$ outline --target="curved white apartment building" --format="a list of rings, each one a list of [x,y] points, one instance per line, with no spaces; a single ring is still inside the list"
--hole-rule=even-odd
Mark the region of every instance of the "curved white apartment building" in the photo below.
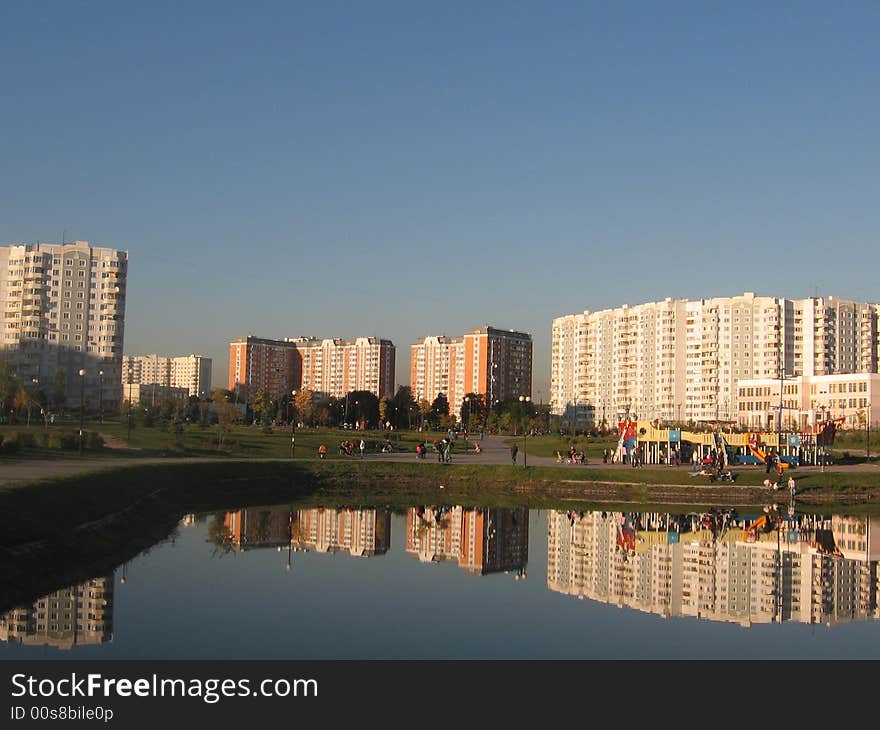
[[[843,300],[836,297],[815,297],[797,300],[760,296],[747,292],[738,296],[695,300],[673,299],[559,317],[552,322],[551,368],[551,412],[573,420],[581,427],[613,423],[626,414],[648,420],[738,420],[738,380],[878,372],[878,315],[880,304]]]

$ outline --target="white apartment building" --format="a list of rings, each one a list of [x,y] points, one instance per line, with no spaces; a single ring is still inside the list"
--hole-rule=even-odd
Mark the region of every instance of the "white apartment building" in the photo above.
[[[171,356],[160,356],[156,354],[148,355],[125,355],[122,379],[123,385],[130,383],[137,384],[156,384],[173,388],[185,388],[190,396],[197,396],[201,398],[210,398],[212,386],[212,359],[201,355]]]
[[[560,317],[553,320],[551,355],[551,406],[553,414],[576,419],[579,425],[613,423],[627,415],[649,420],[734,420],[738,413],[738,382],[745,379],[778,378],[781,373],[791,376],[863,372],[878,372],[878,304],[847,301],[833,297],[796,300],[757,296],[748,292],[735,297],[655,302]]]
[[[296,345],[296,352],[301,361],[297,366],[301,367],[301,387],[310,389],[318,394],[341,397],[352,391],[370,391],[380,398],[394,395],[395,361],[396,349],[390,340],[373,337],[359,337],[351,340],[332,338],[323,339],[309,338],[299,338],[288,340]]]
[[[120,401],[128,253],[117,249],[91,246],[86,240],[72,243],[49,243],[19,244],[0,247],[0,300],[4,304],[2,348],[10,358],[18,378],[25,386],[44,393],[52,408],[64,405],[53,402],[56,383],[63,385],[65,403],[78,406],[82,395],[87,409],[97,410],[100,400],[105,410],[119,408]]]

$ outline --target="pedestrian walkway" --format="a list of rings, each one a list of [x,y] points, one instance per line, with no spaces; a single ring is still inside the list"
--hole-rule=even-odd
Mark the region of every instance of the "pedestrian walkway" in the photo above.
[[[55,478],[126,466],[153,464],[182,464],[241,461],[290,461],[283,458],[239,459],[224,457],[166,457],[123,455],[121,450],[116,455],[99,458],[89,457],[77,458],[0,460],[0,487],[32,481]],[[454,443],[452,464],[511,465],[509,444],[505,443],[511,437],[494,435],[483,437],[480,454],[473,451],[473,440],[456,439]],[[586,465],[558,463],[554,457],[543,457],[527,453],[529,443],[520,438],[518,442],[517,468],[523,468],[525,461],[529,467],[546,467],[567,468],[577,472],[594,468],[632,470],[628,464],[605,464],[598,458],[593,458]],[[363,460],[370,461],[419,463],[437,463],[436,459],[418,460],[414,452],[364,453]],[[880,474],[880,463],[837,465],[825,468],[836,473],[859,472],[874,472]],[[681,471],[683,478],[691,465],[672,466],[646,465],[648,469],[667,469]],[[803,474],[820,471],[821,467],[799,467],[796,473]],[[742,472],[750,467],[741,467]]]

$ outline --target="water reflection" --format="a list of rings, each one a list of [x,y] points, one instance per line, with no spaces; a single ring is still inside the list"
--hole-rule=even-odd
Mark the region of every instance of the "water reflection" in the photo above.
[[[407,509],[406,532],[406,551],[422,562],[456,561],[464,571],[479,575],[514,571],[517,578],[525,578],[528,555],[528,510],[524,508],[511,509],[507,508],[465,508],[461,506],[421,506]]]
[[[467,599],[485,600],[481,630],[501,637],[506,623],[530,616],[542,617],[529,624],[535,652],[558,631],[589,627],[603,604],[663,617],[679,617],[746,626],[787,623],[833,625],[878,619],[878,561],[880,557],[880,517],[798,514],[794,505],[771,505],[742,514],[728,508],[686,513],[647,511],[531,511],[527,509],[437,504],[395,510],[385,507],[252,507],[182,518],[180,536],[138,557],[142,579],[120,591],[117,624],[126,626],[127,647],[114,640],[114,572],[64,588],[0,615],[0,640],[12,646],[70,649],[114,642],[100,652],[147,652],[157,629],[150,621],[169,626],[161,600],[147,608],[143,602],[175,592],[191,607],[196,627],[202,621],[221,632],[237,621],[238,609],[229,596],[211,592],[223,581],[245,580],[266,614],[265,623],[255,624],[250,642],[280,635],[276,628],[309,621],[320,653],[341,633],[361,637],[376,631],[377,652],[383,652],[381,619],[358,631],[347,624],[358,619],[338,608],[356,601],[373,607],[363,615],[379,617],[396,610],[431,622],[449,619],[429,612],[439,603],[466,605]],[[458,574],[526,576],[530,551],[541,573],[546,549],[546,578],[515,585],[504,580],[473,581]],[[272,551],[286,552],[288,570],[300,559],[301,566],[286,577]],[[170,651],[187,654],[191,632],[184,632]],[[425,570],[427,564],[457,565],[457,570]],[[344,561],[341,556],[364,558],[386,556],[382,561]],[[392,530],[406,533],[394,553]],[[120,583],[126,583],[127,563],[121,565]],[[560,595],[585,599],[584,604],[571,603]],[[241,560],[216,560],[230,554],[241,555]],[[271,610],[278,605],[274,634]],[[293,631],[291,641],[305,641]],[[131,649],[141,640],[147,648]],[[624,612],[614,612],[628,625]],[[662,635],[655,624],[652,636]]]
[[[210,533],[212,542],[226,550],[245,550],[270,547],[287,547],[297,551],[313,550],[322,553],[345,552],[353,556],[366,557],[385,554],[391,547],[391,512],[387,509],[324,508],[298,509],[289,506],[245,509],[214,515]]]
[[[768,505],[761,513],[741,516],[730,510],[676,515],[652,512],[577,512],[551,511],[548,515],[548,553],[547,586],[552,591],[668,616],[685,616],[744,624],[788,621],[829,624],[877,618],[877,563],[880,546],[880,524],[877,517],[796,515],[792,509],[784,516],[777,505]]]
[[[100,644],[113,641],[114,576],[110,575],[90,579],[82,583],[61,589],[42,597],[30,605],[18,607],[0,616],[0,641],[27,646],[47,646],[63,650],[69,650],[78,645]]]

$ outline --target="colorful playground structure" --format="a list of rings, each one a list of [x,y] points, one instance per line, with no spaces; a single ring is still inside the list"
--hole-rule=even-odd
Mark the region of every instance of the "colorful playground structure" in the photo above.
[[[783,469],[804,465],[830,464],[829,448],[833,445],[836,432],[845,419],[837,418],[820,422],[802,432],[796,432],[734,431],[731,424],[716,422],[709,431],[688,431],[683,429],[658,427],[655,422],[626,419],[618,423],[618,445],[614,455],[615,461],[630,462],[637,449],[640,464],[671,464],[675,454],[679,464],[702,464],[714,456],[721,466],[736,465],[766,465],[769,457],[773,464]]]

